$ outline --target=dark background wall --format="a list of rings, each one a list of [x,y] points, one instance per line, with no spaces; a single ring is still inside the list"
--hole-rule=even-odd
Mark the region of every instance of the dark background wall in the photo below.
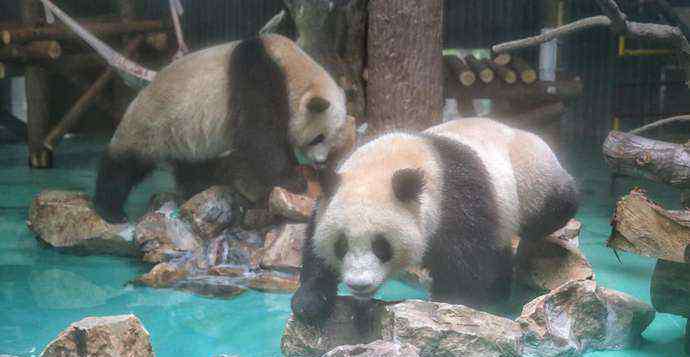
[[[656,83],[665,75],[669,82],[677,81],[680,74],[669,69],[674,63],[671,57],[635,57],[621,58],[616,55],[617,39],[606,29],[594,29],[561,40],[561,70],[582,78],[585,84],[585,95],[578,102],[568,120],[568,126],[575,135],[604,135],[610,128],[613,115],[621,116],[623,125],[633,127],[659,114],[690,110],[687,106],[687,91],[681,83],[670,83],[662,87]],[[444,21],[444,41],[446,47],[488,47],[493,44],[538,33],[543,15],[537,0],[447,0]],[[218,43],[254,35],[272,16],[283,8],[283,0],[182,0],[186,12],[183,19],[184,30],[189,44],[194,50]],[[112,0],[56,0],[57,4],[76,17],[91,16],[118,12]],[[618,0],[624,11],[635,20],[664,22],[650,3],[633,0]],[[137,2],[139,13],[148,18],[169,17],[168,0],[142,0]],[[567,21],[601,13],[593,0],[567,2]],[[0,0],[0,22],[18,18],[18,0]],[[523,50],[520,55],[535,62],[537,55],[537,49]],[[690,6],[690,0],[673,0],[671,4]],[[630,46],[646,46],[634,43]]]

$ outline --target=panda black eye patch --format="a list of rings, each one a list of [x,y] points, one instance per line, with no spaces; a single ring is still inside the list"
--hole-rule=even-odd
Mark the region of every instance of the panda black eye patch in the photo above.
[[[338,259],[342,260],[347,252],[348,248],[348,244],[347,239],[343,236],[341,236],[337,241],[334,248],[335,250],[335,254]]]
[[[325,140],[325,136],[322,134],[320,134],[317,136],[307,145],[312,146],[313,146],[317,145],[321,143]]]
[[[379,259],[381,262],[385,263],[391,260],[393,254],[391,245],[385,237],[381,235],[377,235],[372,242],[372,249],[374,253]]]

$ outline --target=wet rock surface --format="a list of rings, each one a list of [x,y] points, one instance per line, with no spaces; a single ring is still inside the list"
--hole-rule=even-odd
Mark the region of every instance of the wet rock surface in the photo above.
[[[197,249],[201,246],[201,242],[196,235],[192,233],[191,228],[188,224],[173,216],[172,211],[164,210],[159,210],[145,214],[136,226],[134,234],[134,240],[138,248],[142,254],[142,260],[151,263],[158,263],[168,261],[181,255],[185,252],[193,251]]]
[[[48,345],[41,354],[41,357],[106,357],[117,356],[140,357],[153,357],[154,353],[151,346],[149,333],[143,326],[137,317],[133,315],[118,315],[120,316],[97,317],[88,317],[72,324],[52,341]]]
[[[181,206],[179,214],[181,219],[190,224],[194,232],[203,240],[209,240],[214,238],[220,234],[223,230],[231,226],[234,220],[238,214],[233,195],[234,191],[230,188],[225,186],[214,186],[194,196]]]
[[[522,314],[517,320],[525,332],[523,355],[527,357],[558,356],[577,356],[590,350],[620,349],[636,347],[641,340],[641,334],[654,319],[655,313],[651,306],[626,294],[597,286],[593,280],[569,282],[545,295],[541,296],[524,306]]]
[[[27,223],[28,227],[44,242],[57,249],[69,253],[82,255],[101,254],[124,256],[136,256],[137,252],[132,241],[133,228],[126,224],[117,225],[109,224],[99,217],[93,208],[89,196],[83,192],[73,191],[44,190],[33,199],[29,212]]]
[[[418,357],[420,356],[418,348],[412,345],[401,345],[397,343],[382,340],[378,340],[368,344],[350,345],[342,346],[338,347],[323,355],[323,357],[385,357],[389,356],[394,357]]]
[[[307,222],[315,206],[315,202],[312,198],[305,196],[294,194],[283,188],[275,187],[269,195],[269,212],[273,214],[295,222]]]
[[[265,240],[264,247],[261,252],[262,256],[260,262],[260,266],[265,269],[293,272],[298,272],[301,266],[301,248],[306,237],[306,232],[307,224],[285,224],[280,227],[267,233]]]

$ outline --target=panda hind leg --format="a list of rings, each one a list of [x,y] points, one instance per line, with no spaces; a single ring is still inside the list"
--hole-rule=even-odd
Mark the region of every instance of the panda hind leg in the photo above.
[[[177,190],[184,200],[186,200],[214,185],[221,184],[216,176],[217,161],[192,162],[184,161],[176,161],[171,164],[172,166]]]
[[[102,156],[99,168],[94,199],[94,205],[97,212],[102,218],[111,223],[123,223],[128,221],[124,211],[124,205],[131,190],[147,176],[151,172],[155,165],[151,162],[142,158],[137,154],[130,152],[115,152],[108,147]]]

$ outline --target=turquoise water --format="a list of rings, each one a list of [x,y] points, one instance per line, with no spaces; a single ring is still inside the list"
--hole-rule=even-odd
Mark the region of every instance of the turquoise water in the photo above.
[[[38,355],[46,344],[70,323],[84,317],[131,313],[138,315],[151,334],[154,349],[158,356],[208,357],[222,353],[250,356],[279,356],[279,342],[285,321],[289,314],[289,295],[249,292],[230,300],[204,298],[189,293],[127,286],[127,282],[150,268],[128,259],[108,257],[78,257],[56,253],[40,245],[26,228],[25,221],[31,198],[45,188],[93,191],[95,168],[104,141],[77,139],[62,143],[55,159],[56,169],[30,171],[26,166],[26,148],[22,145],[0,145],[0,352],[24,356]],[[617,197],[609,192],[608,174],[598,155],[598,143],[578,143],[577,150],[565,156],[566,165],[581,183],[586,198],[578,216],[585,228],[581,237],[581,247],[594,266],[599,284],[629,293],[649,303],[649,282],[655,261],[620,252],[623,264],[619,264],[612,252],[603,246],[610,231],[609,220]],[[662,356],[681,355],[685,319],[667,314],[657,314],[657,318],[644,335],[646,340],[640,350],[592,353],[588,356]],[[131,195],[128,210],[135,217],[143,212],[150,193],[172,188],[172,180],[166,173],[158,172]],[[381,294],[385,299],[420,298],[426,294],[392,281]],[[651,197],[676,208],[677,193],[654,185],[650,190]],[[650,188],[650,184],[624,180],[617,189],[618,196],[636,184]]]

